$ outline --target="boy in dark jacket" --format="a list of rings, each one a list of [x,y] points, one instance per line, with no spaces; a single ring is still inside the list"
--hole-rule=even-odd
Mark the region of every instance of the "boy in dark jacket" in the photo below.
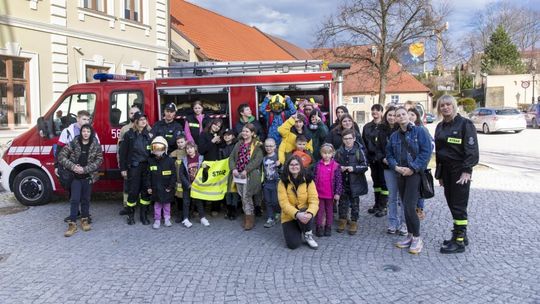
[[[171,203],[174,201],[176,178],[175,171],[175,163],[173,159],[169,157],[166,153],[168,146],[167,140],[161,136],[157,136],[152,142],[152,157],[148,158],[149,178],[145,179],[147,191],[154,203],[154,220],[153,229],[160,229],[162,211],[163,211],[164,223],[165,227],[170,227],[172,224],[170,220]]]
[[[343,144],[337,151],[335,159],[341,166],[343,185],[343,192],[340,198],[338,211],[339,217],[337,232],[340,233],[344,231],[346,227],[349,208],[351,209],[351,219],[349,229],[349,235],[355,235],[358,229],[357,222],[359,215],[359,196],[364,195],[368,193],[368,187],[365,174],[368,168],[368,163],[365,156],[364,147],[359,144],[356,139],[356,135],[354,129],[343,130],[342,136]]]

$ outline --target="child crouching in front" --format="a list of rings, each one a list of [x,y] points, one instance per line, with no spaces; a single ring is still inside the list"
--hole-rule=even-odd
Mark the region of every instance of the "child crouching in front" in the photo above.
[[[162,214],[163,211],[164,224],[167,228],[171,226],[170,216],[171,204],[174,200],[174,195],[176,180],[174,160],[166,154],[168,147],[167,141],[162,136],[157,136],[152,142],[151,146],[152,156],[148,159],[149,173],[149,177],[147,180],[147,191],[151,196],[151,198],[154,202],[154,220],[153,229],[160,229]]]
[[[336,161],[340,164],[342,173],[343,191],[339,203],[338,210],[339,218],[337,232],[340,233],[345,230],[347,223],[347,215],[350,209],[350,218],[349,235],[357,234],[358,226],[357,222],[359,217],[359,196],[364,195],[368,193],[368,187],[365,173],[368,168],[368,163],[365,156],[365,148],[356,139],[355,129],[347,129],[342,132],[343,145],[336,151]]]
[[[314,179],[319,199],[319,211],[316,216],[316,234],[318,237],[325,236],[331,236],[331,228],[333,221],[333,211],[334,203],[339,201],[342,191],[342,177],[340,165],[334,159],[335,152],[334,147],[330,144],[326,143],[321,146],[320,151],[322,158],[315,166],[313,171],[314,175]]]
[[[200,217],[200,221],[203,226],[210,226],[210,222],[206,219],[203,204],[201,200],[191,198],[191,186],[203,161],[203,156],[199,155],[197,151],[197,145],[193,142],[189,141],[186,145],[186,155],[182,160],[182,166],[180,170],[180,178],[182,182],[183,194],[183,215],[184,219],[182,223],[186,228],[190,228],[192,224],[189,219],[189,214],[190,206],[192,199],[195,204]]]

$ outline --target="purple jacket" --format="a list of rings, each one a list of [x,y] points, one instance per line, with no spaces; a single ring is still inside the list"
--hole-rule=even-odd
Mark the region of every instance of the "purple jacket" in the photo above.
[[[333,166],[332,175],[331,179],[333,181],[331,185],[332,189],[332,194],[335,195],[337,194],[341,196],[343,191],[342,177],[341,172],[340,165],[334,160],[332,160],[331,163]],[[319,162],[317,162],[313,170],[314,180],[317,187],[317,188],[327,186],[325,185],[320,185],[320,182],[318,177],[319,175],[319,170],[320,166],[323,162],[322,158]]]

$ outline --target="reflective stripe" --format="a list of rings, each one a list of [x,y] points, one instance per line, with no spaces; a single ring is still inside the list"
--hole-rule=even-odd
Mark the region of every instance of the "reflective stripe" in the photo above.
[[[199,128],[199,123],[189,123],[189,125],[188,123],[189,127]]]
[[[460,237],[461,238],[456,238],[456,241],[461,242],[465,241],[464,240],[464,238]]]
[[[464,226],[468,224],[468,220],[454,220],[454,224],[460,226]]]
[[[172,173],[172,171],[170,170],[165,170],[167,171],[162,171],[162,175],[171,175]]]
[[[146,200],[140,199],[140,204],[145,205],[149,205],[150,203],[151,202]]]
[[[448,143],[455,144],[461,144],[462,142],[463,141],[459,138],[457,138],[449,137],[447,140]]]
[[[150,170],[152,171],[156,171],[157,170],[157,166],[150,166]]]
[[[126,202],[126,205],[129,207],[135,207],[136,206],[136,202],[128,202],[130,201]]]
[[[172,134],[169,134],[165,135],[165,137],[173,137],[173,135]]]
[[[146,148],[147,150],[151,150],[151,145],[147,145]]]
[[[389,195],[389,191],[387,190],[381,190],[381,194],[383,195],[387,195],[388,196]]]
[[[182,160],[178,159],[176,160],[176,164],[180,165],[181,163],[182,165]]]
[[[379,187],[375,188],[374,187],[374,192],[380,192],[383,190]]]

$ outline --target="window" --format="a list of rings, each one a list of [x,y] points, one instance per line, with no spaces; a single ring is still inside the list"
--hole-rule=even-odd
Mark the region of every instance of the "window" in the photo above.
[[[124,7],[125,9],[124,14],[124,18],[127,19],[139,22],[143,21],[142,20],[142,0],[124,0]]]
[[[145,79],[145,73],[144,71],[130,70],[126,70],[126,76],[134,76],[138,77],[139,80],[141,80]]]
[[[361,125],[365,124],[365,115],[366,117],[365,111],[354,111],[354,115],[355,121],[357,124]]]
[[[399,103],[399,95],[391,95],[391,103],[395,104]]]
[[[0,56],[0,128],[7,129],[13,129],[16,127],[24,127],[29,125],[31,120],[30,105],[30,99],[28,95],[30,91],[29,74],[28,76],[29,66],[29,60],[25,58]]]
[[[85,110],[89,112],[92,119],[94,111],[96,99],[96,94],[90,93],[78,93],[67,96],[60,105],[54,112],[55,113],[53,118],[54,134],[57,136],[59,136],[64,128],[66,128],[72,123],[76,122],[77,114],[78,111]]]
[[[361,104],[365,103],[365,100],[363,96],[355,96],[357,97],[352,97],[352,103],[355,104]]]
[[[140,91],[126,91],[122,92],[113,92],[110,101],[110,122],[112,127],[119,127],[128,124],[129,120],[129,111],[132,105],[137,104],[140,110],[143,111],[144,101],[143,93]]]
[[[96,66],[86,65],[86,82],[96,82],[99,80],[94,80],[93,78],[94,74],[101,73],[108,73],[110,68],[101,66]]]
[[[89,9],[94,10],[105,13],[107,12],[107,0],[83,0],[83,7]]]

